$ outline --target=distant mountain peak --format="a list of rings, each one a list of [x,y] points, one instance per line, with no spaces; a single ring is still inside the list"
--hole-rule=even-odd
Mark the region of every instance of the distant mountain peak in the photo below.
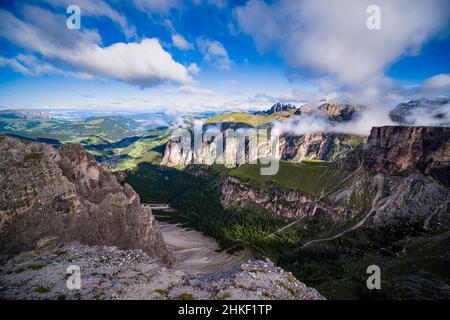
[[[331,102],[326,102],[320,105],[318,108],[321,114],[330,120],[335,121],[348,121],[352,119],[354,112],[360,110],[352,105],[347,103],[339,102],[333,102],[329,101]]]
[[[272,106],[269,110],[265,111],[266,114],[271,114],[279,112],[288,111],[294,111],[298,108],[294,105],[289,103],[284,103],[278,102]]]

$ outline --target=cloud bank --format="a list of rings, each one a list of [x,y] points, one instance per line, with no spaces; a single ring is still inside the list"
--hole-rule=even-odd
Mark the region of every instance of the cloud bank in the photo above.
[[[319,73],[335,75],[340,82],[354,86],[365,86],[369,83],[380,80],[386,68],[401,56],[417,53],[425,42],[448,24],[450,12],[450,3],[445,0],[416,1],[406,0],[380,0],[375,3],[381,8],[381,30],[369,30],[366,25],[368,15],[365,9],[374,2],[370,0],[348,0],[344,2],[329,0],[283,0],[267,3],[261,0],[251,0],[235,10],[235,16],[241,31],[251,36],[257,48],[261,52],[274,49],[285,58],[290,66],[305,68]]]

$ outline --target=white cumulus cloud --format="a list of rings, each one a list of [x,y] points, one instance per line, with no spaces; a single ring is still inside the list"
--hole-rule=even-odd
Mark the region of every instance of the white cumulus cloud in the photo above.
[[[368,6],[375,3],[371,0],[348,0],[344,1],[322,0],[283,0],[267,2],[260,0],[251,0],[243,6],[237,8],[234,13],[239,27],[242,32],[251,36],[260,52],[274,49],[285,58],[288,64],[293,67],[306,68],[318,73],[333,74],[343,83],[353,85],[367,85],[368,82],[379,81],[387,67],[402,56],[417,53],[425,42],[446,26],[450,12],[450,2],[443,0],[417,1],[411,0],[379,0],[375,2],[381,8],[381,30],[369,30],[366,25],[368,15],[366,11]]]
[[[175,61],[169,53],[163,49],[158,40],[145,38],[139,42],[121,43],[115,43],[106,47],[101,47],[101,39],[97,32],[89,30],[81,30],[73,31],[65,28],[65,16],[56,15],[38,7],[30,6],[25,6],[22,13],[26,22],[22,21],[6,10],[0,8],[0,37],[26,50],[42,56],[48,61],[55,61],[74,71],[117,80],[132,84],[143,86],[153,86],[161,83],[170,82],[187,84],[192,81],[188,71],[185,66]]]

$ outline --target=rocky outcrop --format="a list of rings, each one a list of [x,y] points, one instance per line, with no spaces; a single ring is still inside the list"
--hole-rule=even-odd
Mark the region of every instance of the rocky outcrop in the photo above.
[[[277,102],[279,103],[274,104],[269,110],[265,111],[265,114],[269,114],[268,115],[279,112],[288,111],[294,111],[298,108],[296,106],[288,103],[288,104]]]
[[[345,159],[343,159],[344,163],[355,166],[364,161],[364,166],[373,172],[380,173],[386,173],[390,175],[397,175],[418,172],[431,176],[449,187],[450,183],[450,128],[438,127],[417,127],[395,126],[373,127],[366,143],[359,147]]]
[[[450,99],[443,97],[438,97],[433,99],[423,98],[398,104],[389,114],[392,121],[400,124],[409,125],[425,125],[446,126],[450,126]]]
[[[271,156],[280,157],[278,149],[272,153],[272,143],[267,144],[262,142],[256,135],[249,134],[245,136],[245,131],[240,132],[227,129],[212,139],[204,140],[196,151],[191,138],[187,137],[180,137],[178,141],[174,140],[167,142],[161,165],[169,167],[183,168],[190,164],[200,164],[211,165],[215,163],[222,164],[227,167],[235,167],[240,164],[254,162],[259,158]]]
[[[349,104],[343,103],[326,102],[318,107],[318,109],[322,115],[329,120],[334,121],[348,121],[352,120],[353,115],[358,109],[354,106]]]
[[[302,136],[282,136],[280,145],[282,160],[291,160],[297,162],[307,159],[311,159],[326,160],[329,152],[333,145],[333,136],[325,133],[315,133],[311,134],[307,134]]]
[[[180,300],[195,299],[240,299],[263,300],[279,299],[286,300],[325,300],[315,289],[306,286],[295,278],[292,274],[276,266],[270,261],[252,261],[238,265],[231,270],[210,274],[191,274],[184,271],[165,268],[154,258],[147,255],[141,250],[120,250],[114,247],[80,245],[78,242],[54,247],[40,249],[17,256],[5,264],[0,266],[0,299],[57,299],[61,300],[112,299],[146,299],[157,300],[176,299]],[[81,288],[77,290],[69,290],[66,285],[68,277],[66,272],[68,265],[75,265],[81,268]]]
[[[160,164],[163,166],[179,168],[183,168],[192,162],[192,152],[189,150],[188,152],[183,146],[188,144],[190,149],[191,144],[190,139],[185,137],[181,137],[178,142],[172,140],[166,143],[164,152],[163,157]]]
[[[300,107],[294,112],[295,117],[296,116],[309,116],[313,113],[313,109],[308,105],[304,105]]]
[[[221,188],[221,202],[226,207],[255,207],[267,210],[275,214],[289,218],[304,217],[320,217],[323,221],[334,222],[343,222],[355,216],[356,212],[346,207],[332,206],[319,202],[313,197],[304,194],[297,190],[292,190],[284,188],[274,183],[270,184],[264,190],[254,187],[249,183],[235,177],[226,177],[223,182]]]
[[[66,145],[58,150],[46,144],[25,141],[5,136],[0,136],[0,254],[9,255],[33,249],[39,241],[51,238],[63,243],[76,240],[88,245],[112,245],[124,249],[141,249],[148,254],[159,258],[170,265],[173,261],[173,257],[166,247],[150,209],[143,207],[140,203],[139,197],[127,183],[122,187],[117,181],[104,167],[97,165],[93,155],[86,153],[80,145]]]
[[[268,148],[261,148],[255,153],[246,142],[245,152],[239,152],[239,146],[242,142],[241,138],[237,138],[231,133],[230,126],[239,124],[227,123],[227,127],[221,124],[223,131],[219,138],[206,140],[202,143],[196,155],[191,151],[186,152],[185,145],[193,149],[193,138],[182,137],[177,141],[169,141],[166,145],[161,165],[170,167],[183,168],[192,163],[203,164],[223,163],[226,167],[234,167],[242,163],[250,162],[262,157],[276,157],[286,161],[299,162],[310,159],[325,160],[330,161],[338,158],[356,146],[355,142],[361,142],[364,137],[326,132],[316,132],[304,134],[295,134],[295,132],[283,131],[276,151],[272,151],[273,144]],[[269,110],[257,113],[259,115],[268,115],[279,112],[292,111],[292,117],[287,117],[291,127],[302,126],[302,122],[311,119],[315,121],[324,121],[332,126],[340,122],[352,120],[363,107],[343,103],[327,102],[316,108],[311,108],[307,104],[298,108],[290,104],[277,103]],[[249,126],[238,130],[254,130],[258,128]],[[209,130],[205,127],[204,134]],[[217,124],[209,124],[210,127]]]
[[[256,206],[286,217],[320,217],[322,221],[337,223],[356,221],[349,230],[363,226],[379,227],[383,226],[403,232],[407,230],[433,230],[448,231],[450,227],[450,213],[448,209],[450,193],[449,184],[450,144],[450,128],[426,127],[383,127],[373,128],[367,143],[361,145],[331,166],[333,172],[347,171],[348,173],[333,181],[328,190],[324,190],[319,197],[313,197],[294,190],[287,189],[273,182],[265,184],[264,188],[256,187],[254,183],[233,177],[226,177],[221,190],[222,201],[225,206],[247,207]]]

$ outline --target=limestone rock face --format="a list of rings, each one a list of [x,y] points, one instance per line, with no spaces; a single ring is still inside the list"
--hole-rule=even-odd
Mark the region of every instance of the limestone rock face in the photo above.
[[[255,139],[249,140],[245,149],[241,147],[242,139],[229,135],[229,130],[225,130],[220,138],[210,142],[203,142],[200,147],[196,155],[198,160],[202,164],[210,165],[214,163],[221,163],[228,167],[235,167],[240,164],[247,163],[256,162],[258,158],[265,157],[274,157],[285,161],[300,162],[307,159],[328,160],[334,160],[354,148],[354,146],[347,143],[348,136],[340,134],[328,133],[314,133],[296,136],[290,135],[280,135],[279,144],[270,143],[266,148],[261,143],[259,148],[250,148],[251,143],[257,143]],[[194,155],[193,151],[187,152],[183,150],[183,146],[191,143],[186,137],[182,137],[180,141],[169,141],[166,145],[161,165],[169,167],[183,168],[190,164],[194,163]],[[272,150],[272,147],[279,145],[277,149]]]
[[[372,128],[367,144],[363,146],[363,158],[369,168],[376,172],[385,172],[391,174],[398,174],[419,171],[440,181],[446,185],[450,185],[450,128],[438,127],[415,127],[393,126],[386,126]]]
[[[320,133],[315,133],[307,134],[300,136],[283,136],[280,143],[281,147],[282,157],[283,160],[291,160],[295,162],[299,162],[306,159],[328,160],[329,153],[333,147],[334,137],[332,134]]]
[[[183,145],[189,143],[189,147],[191,143],[190,140],[184,137],[181,137],[179,142],[175,141],[171,141],[167,142],[162,160],[161,165],[169,167],[184,167],[192,161],[192,152],[187,152],[183,150]]]
[[[277,215],[291,218],[316,216],[321,218],[325,221],[332,222],[344,222],[354,217],[357,212],[344,206],[330,205],[316,201],[313,197],[304,194],[297,190],[292,190],[284,188],[275,184],[268,185],[266,191],[252,186],[247,182],[234,177],[226,177],[221,186],[221,202],[226,207],[252,207],[262,208],[272,212]]]
[[[78,241],[84,244],[95,245],[112,245],[124,249],[141,249],[148,254],[161,259],[168,264],[173,264],[173,257],[166,247],[150,209],[142,206],[139,197],[129,185],[121,186],[115,177],[104,168],[96,163],[93,156],[85,152],[80,145],[66,145],[58,150],[46,144],[25,141],[11,137],[1,136],[0,144],[0,254],[9,255],[34,249],[38,241],[48,238],[53,238],[60,242]]]
[[[312,112],[314,111],[309,105],[305,104],[297,109],[294,113],[294,115],[299,116],[309,116],[314,113]]]
[[[226,129],[211,140],[201,142],[198,150],[195,150],[191,139],[184,137],[179,138],[179,141],[169,141],[166,146],[161,165],[171,167],[183,168],[190,164],[200,164],[211,165],[215,163],[219,164],[223,164],[227,167],[235,167],[240,164],[251,162],[256,162],[258,158],[273,156],[278,158],[281,156],[275,150],[272,154],[272,148],[273,144],[269,142],[266,144],[254,136],[247,136],[248,142],[244,133],[240,134],[233,133],[232,129]]]
[[[418,225],[425,230],[449,231],[450,217],[448,207],[448,200],[450,196],[449,182],[450,151],[450,129],[437,127],[382,127],[373,129],[367,143],[362,144],[332,165],[338,171],[348,171],[346,178],[336,181],[332,188],[326,191],[319,197],[312,197],[295,190],[288,189],[274,183],[267,184],[264,188],[255,187],[246,181],[235,177],[227,177],[222,185],[221,200],[224,205],[240,207],[256,206],[286,217],[321,217],[323,221],[334,223],[345,223],[351,220],[359,219],[357,226],[386,226],[395,230]]]

